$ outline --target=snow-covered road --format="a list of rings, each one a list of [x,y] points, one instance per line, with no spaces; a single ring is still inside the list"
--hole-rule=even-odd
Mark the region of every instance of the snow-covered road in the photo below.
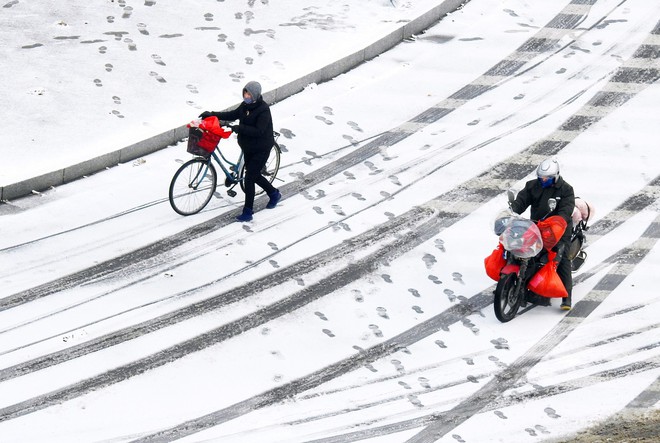
[[[283,134],[282,203],[275,209],[256,212],[253,223],[234,223],[243,196],[214,198],[202,213],[186,218],[175,215],[165,197],[170,178],[187,155],[182,144],[37,196],[0,206],[0,284],[0,435],[3,441],[43,441],[402,442],[529,442],[568,434],[626,408],[657,408],[660,362],[657,295],[654,278],[660,262],[660,164],[656,147],[660,93],[660,6],[644,0],[575,0],[569,4],[537,5],[509,0],[499,3],[475,1],[426,32],[331,82],[314,86],[272,107],[277,130]],[[575,277],[574,309],[567,314],[556,307],[532,309],[509,323],[499,324],[491,309],[494,282],[485,275],[482,261],[498,243],[490,227],[509,187],[520,188],[542,159],[556,154],[566,180],[598,210],[588,233],[588,261]],[[226,148],[237,152],[232,139]]]

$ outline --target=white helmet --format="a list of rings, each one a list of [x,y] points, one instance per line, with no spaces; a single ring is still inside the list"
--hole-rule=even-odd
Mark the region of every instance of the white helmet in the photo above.
[[[552,158],[547,159],[540,163],[536,170],[538,178],[553,178],[555,183],[559,178],[560,174],[560,170],[559,163],[556,159]]]

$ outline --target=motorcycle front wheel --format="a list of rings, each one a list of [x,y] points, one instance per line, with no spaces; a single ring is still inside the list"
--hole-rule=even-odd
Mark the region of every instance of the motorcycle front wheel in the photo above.
[[[516,315],[524,296],[524,288],[521,288],[516,296],[516,287],[518,280],[518,276],[514,273],[501,275],[495,290],[494,301],[494,309],[495,315],[500,322],[507,322],[513,319]]]

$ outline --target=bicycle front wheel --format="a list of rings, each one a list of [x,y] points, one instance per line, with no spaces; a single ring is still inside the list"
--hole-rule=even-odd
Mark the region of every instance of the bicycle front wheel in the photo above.
[[[185,216],[194,214],[199,212],[207,205],[216,189],[217,181],[217,176],[216,171],[210,160],[205,160],[201,158],[195,158],[183,164],[177,171],[173,177],[169,189],[169,200],[171,205],[175,212]]]
[[[275,180],[280,166],[280,161],[281,151],[279,145],[275,143],[264,166],[261,171],[261,175],[263,176],[271,183]],[[241,189],[245,192],[244,182],[245,174],[245,164],[242,165],[239,178]],[[255,190],[255,195],[263,194],[263,190],[257,186]]]

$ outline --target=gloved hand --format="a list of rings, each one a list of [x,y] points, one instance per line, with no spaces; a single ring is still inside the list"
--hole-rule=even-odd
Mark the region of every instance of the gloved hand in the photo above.
[[[231,125],[229,126],[232,131],[233,132],[238,134],[239,125]]]
[[[213,115],[213,113],[209,111],[204,111],[199,115],[199,119],[200,118],[204,119],[209,117]]]
[[[559,264],[563,257],[565,248],[565,244],[561,243],[557,248],[556,255],[554,259],[552,260],[556,263]]]

